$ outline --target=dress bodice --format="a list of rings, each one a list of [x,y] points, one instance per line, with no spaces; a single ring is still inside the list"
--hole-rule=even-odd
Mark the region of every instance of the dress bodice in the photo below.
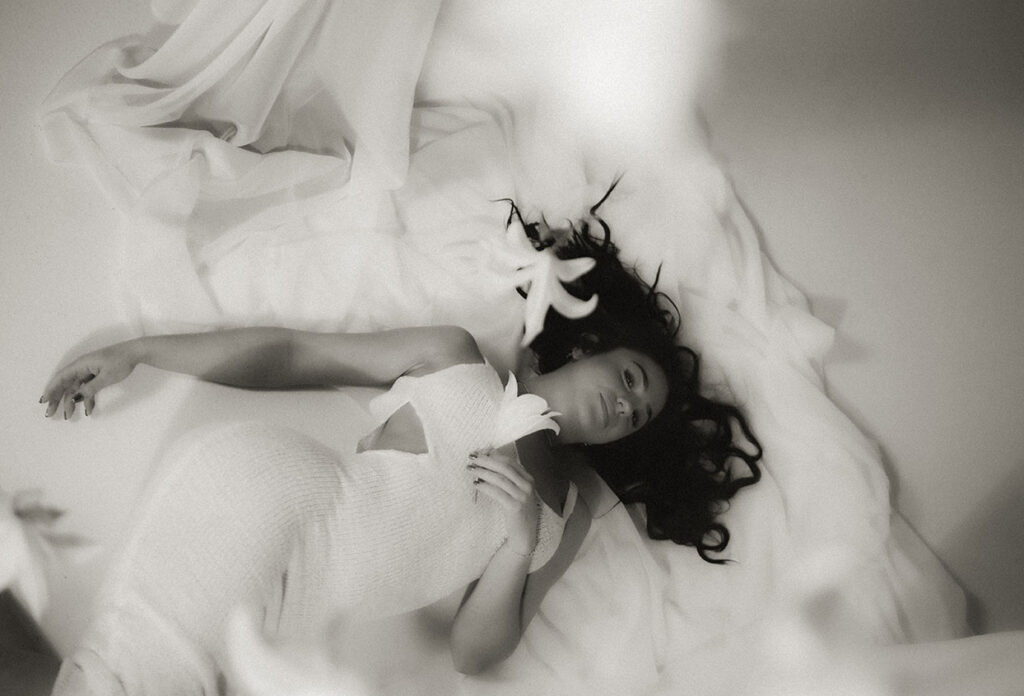
[[[493,367],[486,363],[459,364],[422,376],[407,376],[398,379],[390,390],[371,401],[370,410],[381,426],[400,409],[407,405],[411,406],[422,427],[427,450],[423,455],[384,449],[397,459],[408,458],[420,460],[419,467],[428,462],[429,474],[442,481],[447,495],[460,506],[465,506],[465,521],[471,528],[462,527],[471,534],[481,532],[483,537],[498,537],[499,543],[507,536],[500,508],[491,500],[475,494],[472,474],[466,469],[471,452],[505,444],[494,439],[505,388]],[[530,571],[540,567],[550,559],[559,544],[565,523],[575,504],[577,493],[574,483],[570,485],[561,515],[542,501],[538,525],[538,541]],[[374,452],[372,438],[362,443],[367,453]]]
[[[465,461],[469,452],[490,446],[492,425],[497,417],[503,386],[495,370],[485,363],[458,364],[423,376],[404,376],[395,381],[391,389],[371,401],[370,410],[379,427],[361,443],[364,449],[389,449],[371,444],[380,430],[397,412],[407,405],[411,407],[422,428],[428,457],[442,464],[443,474],[451,473],[455,458],[461,457]]]

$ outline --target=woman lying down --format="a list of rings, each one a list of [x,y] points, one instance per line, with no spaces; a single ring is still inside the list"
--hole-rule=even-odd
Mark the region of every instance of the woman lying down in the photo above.
[[[96,619],[78,650],[63,663],[55,694],[213,694],[225,689],[225,627],[235,607],[257,608],[264,633],[283,638],[318,636],[338,617],[381,616],[420,608],[466,588],[449,636],[456,670],[477,673],[511,655],[545,594],[572,561],[590,526],[590,512],[578,492],[590,465],[625,501],[645,504],[649,536],[694,547],[704,560],[718,563],[730,537],[716,516],[737,490],[760,479],[760,448],[737,408],[700,396],[696,355],[674,343],[678,317],[655,290],[622,265],[604,222],[555,232],[535,223],[519,228],[561,270],[574,267],[576,277],[557,306],[573,319],[549,309],[517,372],[504,379],[484,360],[472,336],[458,327],[422,327],[361,334],[321,334],[270,327],[138,338],[86,354],[57,371],[44,390],[47,416],[71,414],[79,403],[89,416],[102,389],[126,378],[139,362],[229,385],[264,388],[318,385],[390,386],[370,407],[381,424],[361,441],[357,452],[341,455],[291,430],[253,423],[223,426],[204,432],[176,450],[146,503],[119,562],[112,569]]]

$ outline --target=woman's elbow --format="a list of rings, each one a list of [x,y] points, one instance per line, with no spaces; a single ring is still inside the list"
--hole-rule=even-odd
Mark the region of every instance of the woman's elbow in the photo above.
[[[478,645],[473,649],[460,649],[453,644],[451,654],[454,667],[459,673],[466,675],[477,675],[495,666],[503,661],[511,654],[512,650],[493,650],[481,649]]]
[[[438,326],[433,328],[434,357],[433,361],[443,368],[453,364],[483,362],[482,354],[475,339],[472,334],[463,328],[455,326]]]
[[[464,675],[476,675],[483,671],[487,667],[481,661],[476,659],[467,657],[453,651],[452,654],[453,665],[456,671]]]

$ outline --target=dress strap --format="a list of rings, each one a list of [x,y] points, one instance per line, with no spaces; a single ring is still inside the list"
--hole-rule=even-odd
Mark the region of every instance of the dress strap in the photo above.
[[[570,480],[561,516],[546,504],[541,503],[541,513],[538,522],[538,533],[537,544],[530,566],[529,572],[534,572],[545,565],[554,555],[561,541],[565,526],[575,507],[578,499],[578,490],[576,484]]]
[[[570,480],[563,508],[562,515],[563,520],[567,520],[572,514],[575,508],[577,501],[579,492],[575,482],[571,481]]]

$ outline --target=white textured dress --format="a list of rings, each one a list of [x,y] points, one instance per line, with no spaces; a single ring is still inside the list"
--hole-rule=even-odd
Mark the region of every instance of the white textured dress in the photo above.
[[[428,451],[420,455],[391,449],[372,449],[340,457],[334,451],[294,431],[253,423],[217,427],[179,447],[146,501],[132,537],[106,585],[96,619],[81,646],[64,664],[54,694],[204,695],[223,693],[224,635],[227,619],[237,606],[258,612],[267,634],[289,636],[315,635],[338,616],[378,616],[411,610],[444,598],[478,577],[506,535],[501,508],[485,496],[474,497],[473,474],[466,469],[469,452],[490,446],[504,391],[499,375],[488,364],[463,364],[420,377],[404,377],[370,406],[382,421],[408,403],[420,419]],[[542,505],[533,569],[549,560],[561,540],[564,518]],[[575,503],[576,490],[572,485],[562,512],[567,519]]]

